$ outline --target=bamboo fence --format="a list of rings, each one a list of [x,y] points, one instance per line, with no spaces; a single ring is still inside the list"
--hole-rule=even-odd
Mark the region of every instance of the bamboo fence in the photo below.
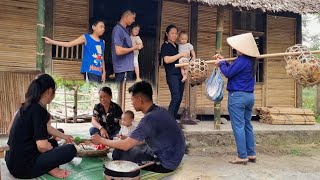
[[[14,114],[18,108],[24,100],[25,93],[30,83],[35,77],[40,72],[38,71],[24,71],[8,72],[0,71],[0,103],[2,106],[0,109],[0,134],[5,134],[7,133],[7,129],[11,121]]]

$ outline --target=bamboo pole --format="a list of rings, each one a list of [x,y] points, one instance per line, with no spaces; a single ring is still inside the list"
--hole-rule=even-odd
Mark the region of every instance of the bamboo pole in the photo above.
[[[220,6],[219,6],[217,10],[217,21],[216,38],[216,54],[221,54],[222,50],[222,40],[224,21],[224,7]],[[220,130],[221,120],[221,102],[214,102],[214,129]]]
[[[270,58],[273,57],[290,56],[300,55],[302,53],[300,52],[287,52],[283,53],[276,53],[260,55],[261,56],[256,57],[256,59]],[[182,63],[180,64],[175,64],[175,67],[180,67],[187,66],[190,64],[188,63]],[[320,50],[316,50],[312,51],[308,51],[308,53],[316,54],[320,54]],[[218,61],[216,60],[206,60],[206,63],[209,64],[213,64]],[[231,58],[226,58],[223,60],[228,61],[232,61],[236,59],[238,57],[233,57]]]
[[[38,0],[38,13],[37,32],[37,47],[36,64],[36,68],[42,72],[45,72],[45,68],[44,47],[44,40],[41,38],[44,36],[44,32],[45,24],[44,26],[45,6],[45,0]]]

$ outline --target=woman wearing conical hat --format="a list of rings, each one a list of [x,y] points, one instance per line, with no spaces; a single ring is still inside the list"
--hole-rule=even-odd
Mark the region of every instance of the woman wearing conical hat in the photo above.
[[[255,56],[257,58],[260,54],[253,36],[251,33],[242,34],[227,38],[227,41],[230,46],[237,51],[238,57],[232,64],[227,63],[222,56],[218,54],[213,57],[217,60],[216,64],[224,75],[228,80],[227,86],[228,96],[228,109],[237,148],[238,157],[228,162],[235,164],[247,164],[247,162],[256,162],[256,157],[254,135],[251,123],[252,112],[254,104],[254,90],[256,66]]]

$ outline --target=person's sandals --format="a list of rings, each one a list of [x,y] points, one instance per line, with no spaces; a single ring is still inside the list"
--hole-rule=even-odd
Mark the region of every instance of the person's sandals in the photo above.
[[[247,165],[247,162],[250,160],[246,159],[235,158],[235,159],[228,161],[229,163],[234,164],[240,164]]]
[[[248,162],[256,163],[256,156],[248,156]]]

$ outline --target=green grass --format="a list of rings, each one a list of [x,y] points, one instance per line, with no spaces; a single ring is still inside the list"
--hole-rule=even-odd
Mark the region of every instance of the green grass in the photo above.
[[[315,101],[316,91],[316,87],[313,87],[309,88],[304,88],[302,92],[303,102],[303,108],[305,108],[310,109],[314,111],[315,109]],[[316,114],[316,119],[317,123],[320,123],[320,114],[318,114],[317,116]]]
[[[291,149],[291,152],[290,150],[291,155],[296,156],[301,156],[302,154],[301,150],[299,149]]]
[[[319,123],[320,123],[320,115],[316,115],[316,122]]]

